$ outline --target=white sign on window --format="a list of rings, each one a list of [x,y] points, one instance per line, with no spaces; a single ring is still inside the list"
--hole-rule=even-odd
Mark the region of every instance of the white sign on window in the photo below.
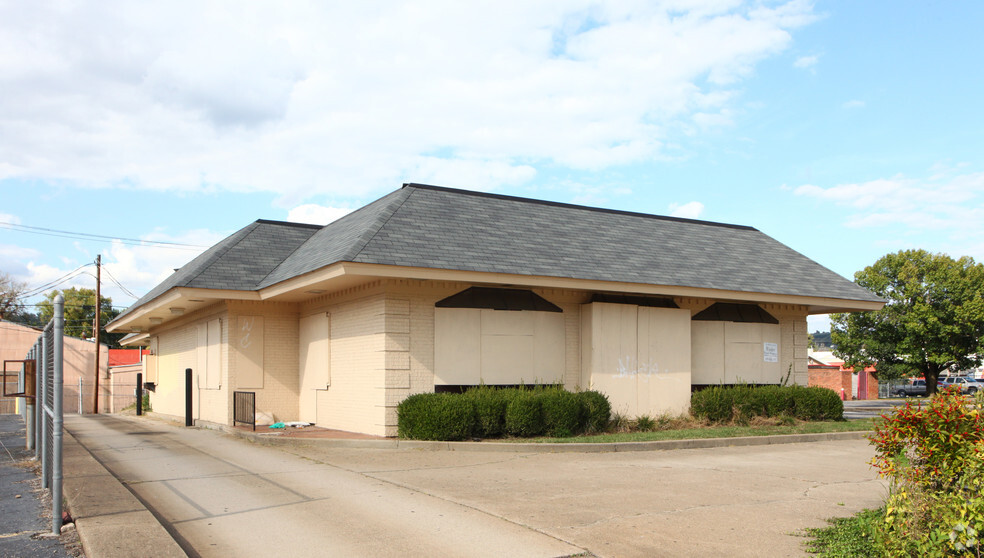
[[[778,347],[777,343],[763,343],[763,356],[764,362],[778,362]]]

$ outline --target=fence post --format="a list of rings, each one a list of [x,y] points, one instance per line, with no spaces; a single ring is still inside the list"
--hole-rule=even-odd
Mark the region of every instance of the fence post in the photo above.
[[[193,402],[192,369],[188,367],[185,371],[186,394],[185,401],[185,411],[186,417],[185,426],[193,426],[193,420],[192,416]]]
[[[64,372],[63,367],[64,360],[63,345],[64,323],[64,298],[60,293],[54,300],[54,342],[53,405],[53,447],[52,482],[52,534],[59,536],[62,524],[62,466],[63,404],[62,389]]]
[[[142,413],[142,399],[143,395],[142,384],[142,373],[138,372],[136,375],[136,415],[141,417]]]

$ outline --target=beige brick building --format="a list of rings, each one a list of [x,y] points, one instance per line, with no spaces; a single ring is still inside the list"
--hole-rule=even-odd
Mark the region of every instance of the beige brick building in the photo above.
[[[875,310],[884,304],[877,297],[752,228],[562,204],[421,185],[410,184],[325,227],[259,220],[214,246],[159,285],[108,326],[111,331],[128,331],[150,348],[145,378],[154,384],[154,411],[184,416],[185,369],[193,369],[193,419],[232,424],[234,391],[255,392],[256,409],[284,421],[301,420],[336,429],[390,436],[396,433],[396,405],[411,393],[460,390],[473,385],[559,384],[571,389],[597,389],[608,394],[615,410],[630,415],[685,412],[694,386],[739,383],[807,383],[807,314]]]

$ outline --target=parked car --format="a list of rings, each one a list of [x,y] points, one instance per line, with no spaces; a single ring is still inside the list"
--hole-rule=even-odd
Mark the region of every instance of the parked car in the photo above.
[[[957,386],[961,393],[972,395],[976,393],[982,386],[975,381],[964,377],[948,376],[950,377],[940,378],[938,385],[938,389],[942,389],[946,387]]]
[[[901,386],[897,389],[896,394],[903,397],[914,396],[925,396],[927,393],[926,380],[920,379],[910,381],[910,384]]]

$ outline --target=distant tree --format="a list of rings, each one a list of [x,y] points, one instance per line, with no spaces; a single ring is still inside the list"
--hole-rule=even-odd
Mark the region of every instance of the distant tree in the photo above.
[[[86,339],[93,338],[93,326],[95,318],[95,289],[79,289],[74,287],[63,291],[53,290],[45,295],[45,300],[38,305],[42,323],[47,323],[54,315],[54,299],[60,293],[65,297],[65,324],[64,329],[65,335]],[[100,319],[100,330],[101,342],[113,347],[119,347],[119,341],[125,334],[105,332],[105,325],[121,312],[112,308],[112,299],[107,297],[100,297],[101,314]]]
[[[20,299],[27,287],[26,283],[16,281],[8,274],[4,272],[0,272],[0,319],[15,321],[11,319],[13,315],[18,313],[21,308],[20,303]]]
[[[836,347],[834,352],[850,366],[875,365],[880,377],[893,378],[921,374],[926,380],[928,394],[935,394],[940,373],[947,370],[958,370],[979,366],[984,356],[984,266],[967,256],[956,260],[944,254],[934,254],[921,250],[908,250],[884,256],[872,265],[855,274],[855,282],[888,301],[880,311],[832,315],[832,340]]]

